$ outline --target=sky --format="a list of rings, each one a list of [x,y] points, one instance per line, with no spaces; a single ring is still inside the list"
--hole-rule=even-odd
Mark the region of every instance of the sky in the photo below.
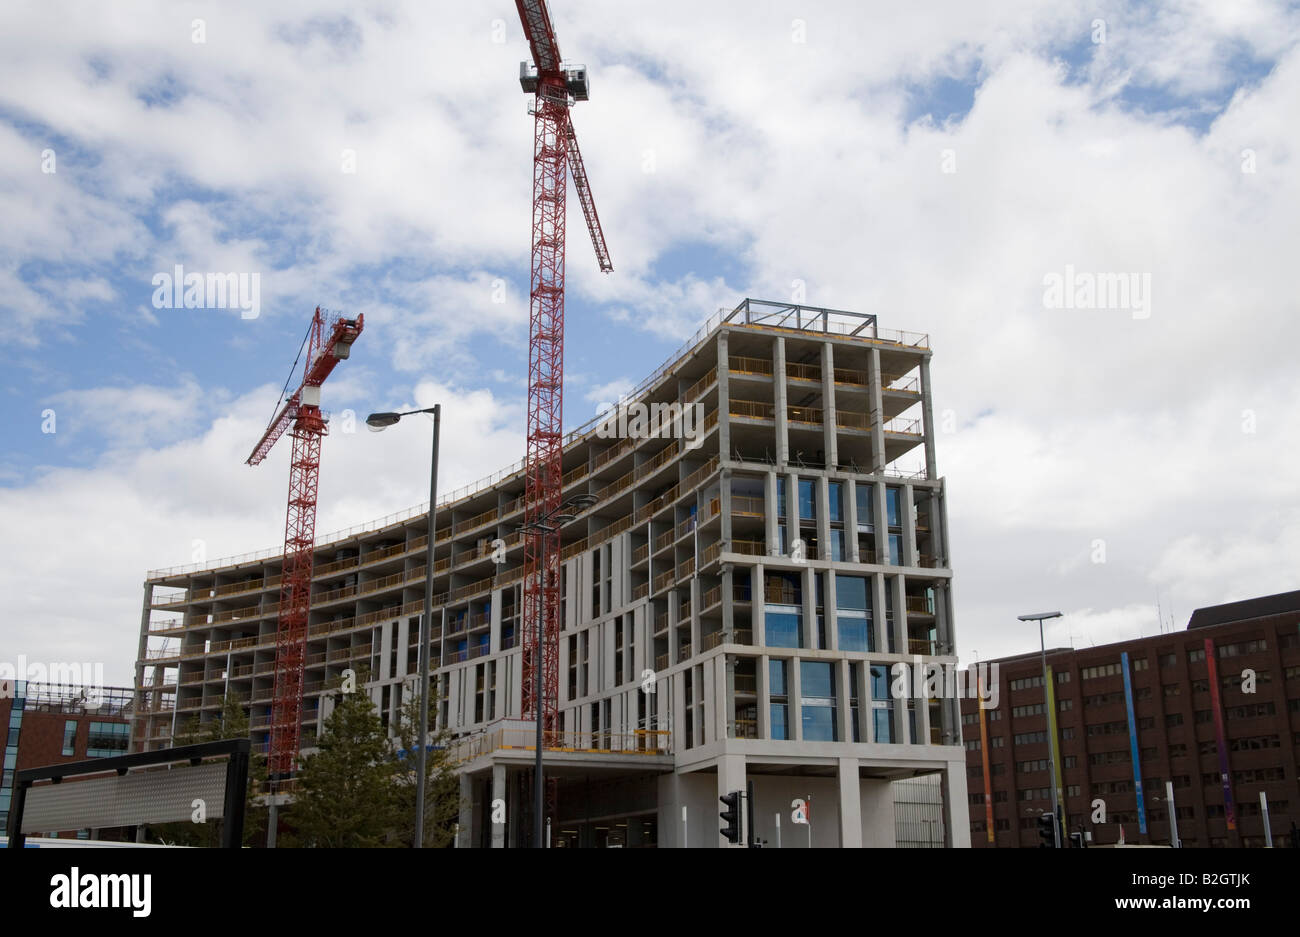
[[[589,69],[592,93],[573,118],[616,271],[599,273],[576,200],[569,198],[565,424],[574,428],[649,374],[714,313],[749,297],[876,313],[881,326],[930,335],[939,471],[947,479],[957,646],[963,662],[1034,650],[1037,637],[1016,615],[1060,608],[1048,645],[1086,647],[1184,627],[1193,608],[1296,588],[1300,561],[1299,306],[1292,276],[1300,233],[1300,6],[1281,2],[829,2],[620,3],[556,0],[550,4],[562,54]],[[441,492],[513,465],[524,453],[532,124],[517,73],[527,51],[513,3],[175,2],[104,4],[9,0],[0,9],[0,314],[8,347],[0,379],[0,660],[102,662],[107,683],[131,683],[147,571],[276,547],[283,538],[288,445],[254,469],[243,463],[272,414],[314,307],[366,318],[363,335],[323,392],[335,426],[324,447],[318,532],[344,530],[427,500],[428,428],[405,423],[379,436],[355,430],[369,411],[443,404]],[[259,275],[256,308],[166,308],[155,284],[176,269]],[[1130,293],[1078,292],[1122,277]]]

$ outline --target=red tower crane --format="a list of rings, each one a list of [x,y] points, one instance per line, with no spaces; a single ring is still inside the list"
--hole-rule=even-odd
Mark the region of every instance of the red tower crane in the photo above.
[[[326,417],[320,409],[320,387],[339,361],[349,357],[351,347],[363,329],[363,315],[353,320],[340,317],[330,320],[328,337],[321,308],[317,305],[304,344],[308,350],[302,381],[273,419],[246,462],[253,467],[261,463],[279,438],[292,426],[292,449],[277,637],[268,770],[272,778],[289,777],[299,748],[302,704],[302,689],[310,600],[321,442],[328,429]]]
[[[525,526],[555,513],[561,503],[566,175],[571,163],[574,183],[602,273],[613,270],[568,110],[575,102],[588,100],[589,85],[585,66],[563,63],[545,0],[515,0],[534,63],[520,62],[520,82],[524,91],[535,95],[533,110],[535,119],[530,298],[530,331]],[[549,738],[557,728],[558,673],[560,617],[560,532],[553,528],[525,538],[524,643],[522,678],[522,717],[540,719]],[[541,638],[542,700],[535,699],[537,643]]]

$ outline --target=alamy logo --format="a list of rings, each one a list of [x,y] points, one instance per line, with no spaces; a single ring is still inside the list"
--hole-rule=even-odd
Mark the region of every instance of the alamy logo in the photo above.
[[[1043,306],[1050,309],[1131,309],[1133,319],[1148,319],[1151,313],[1151,274],[1147,272],[1140,273],[1105,272],[1097,273],[1076,271],[1073,265],[1067,264],[1063,273],[1049,272],[1043,278]]]
[[[703,404],[653,403],[619,401],[617,405],[601,404],[597,411],[606,415],[596,431],[596,437],[604,439],[636,439],[677,438],[687,440],[687,450],[699,448],[703,442],[705,418]]]
[[[152,298],[154,309],[240,309],[242,319],[257,319],[260,313],[260,273],[186,273],[182,265],[176,264],[173,273],[159,272],[154,274],[150,283],[155,287]]]
[[[81,875],[78,867],[73,866],[68,874],[56,874],[51,879],[50,906],[57,909],[98,908],[130,908],[134,917],[149,917],[151,910],[151,874],[112,874],[106,873]]]
[[[103,703],[105,682],[102,662],[52,662],[48,664],[37,661],[29,662],[25,655],[19,654],[15,662],[0,660],[0,699],[16,697],[17,681],[42,684],[58,684],[82,688],[82,697],[85,708],[96,709]]]

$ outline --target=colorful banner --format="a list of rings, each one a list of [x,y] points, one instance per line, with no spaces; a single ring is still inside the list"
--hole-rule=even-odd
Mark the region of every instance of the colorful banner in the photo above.
[[[1219,766],[1224,797],[1224,812],[1228,831],[1236,831],[1235,810],[1232,796],[1225,730],[1220,699],[1220,691],[1213,639],[1205,638],[1204,644],[1211,703],[1214,719]]]
[[[987,840],[991,845],[995,843],[995,826],[993,806],[993,793],[991,785],[991,775],[989,755],[989,743],[985,705],[985,695],[982,682],[982,678],[977,669],[977,693],[979,704],[979,711],[981,746],[983,769],[985,813],[986,820]]]
[[[1136,722],[1129,656],[1125,650],[1121,656],[1128,726],[1137,810],[1140,834],[1146,835],[1148,831],[1145,810],[1137,726]]]

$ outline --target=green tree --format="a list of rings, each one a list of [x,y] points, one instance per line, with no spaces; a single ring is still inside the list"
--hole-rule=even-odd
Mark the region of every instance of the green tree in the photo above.
[[[374,847],[400,845],[393,831],[399,828],[397,813],[401,806],[396,783],[397,761],[375,707],[361,687],[365,681],[357,677],[357,691],[337,693],[335,707],[325,722],[323,735],[317,740],[317,752],[303,759],[293,805],[288,809],[288,819],[296,832],[291,842],[314,847]]]
[[[451,845],[460,813],[460,785],[449,759],[450,734],[445,730],[431,735],[426,760],[426,782],[423,847],[428,848],[443,848]],[[399,712],[397,739],[400,745],[394,780],[399,808],[398,818],[401,825],[395,831],[401,845],[413,846],[417,795],[418,761],[418,744],[420,717],[418,687],[416,692],[412,693]],[[431,713],[437,711],[437,701],[431,698],[429,702]]]

